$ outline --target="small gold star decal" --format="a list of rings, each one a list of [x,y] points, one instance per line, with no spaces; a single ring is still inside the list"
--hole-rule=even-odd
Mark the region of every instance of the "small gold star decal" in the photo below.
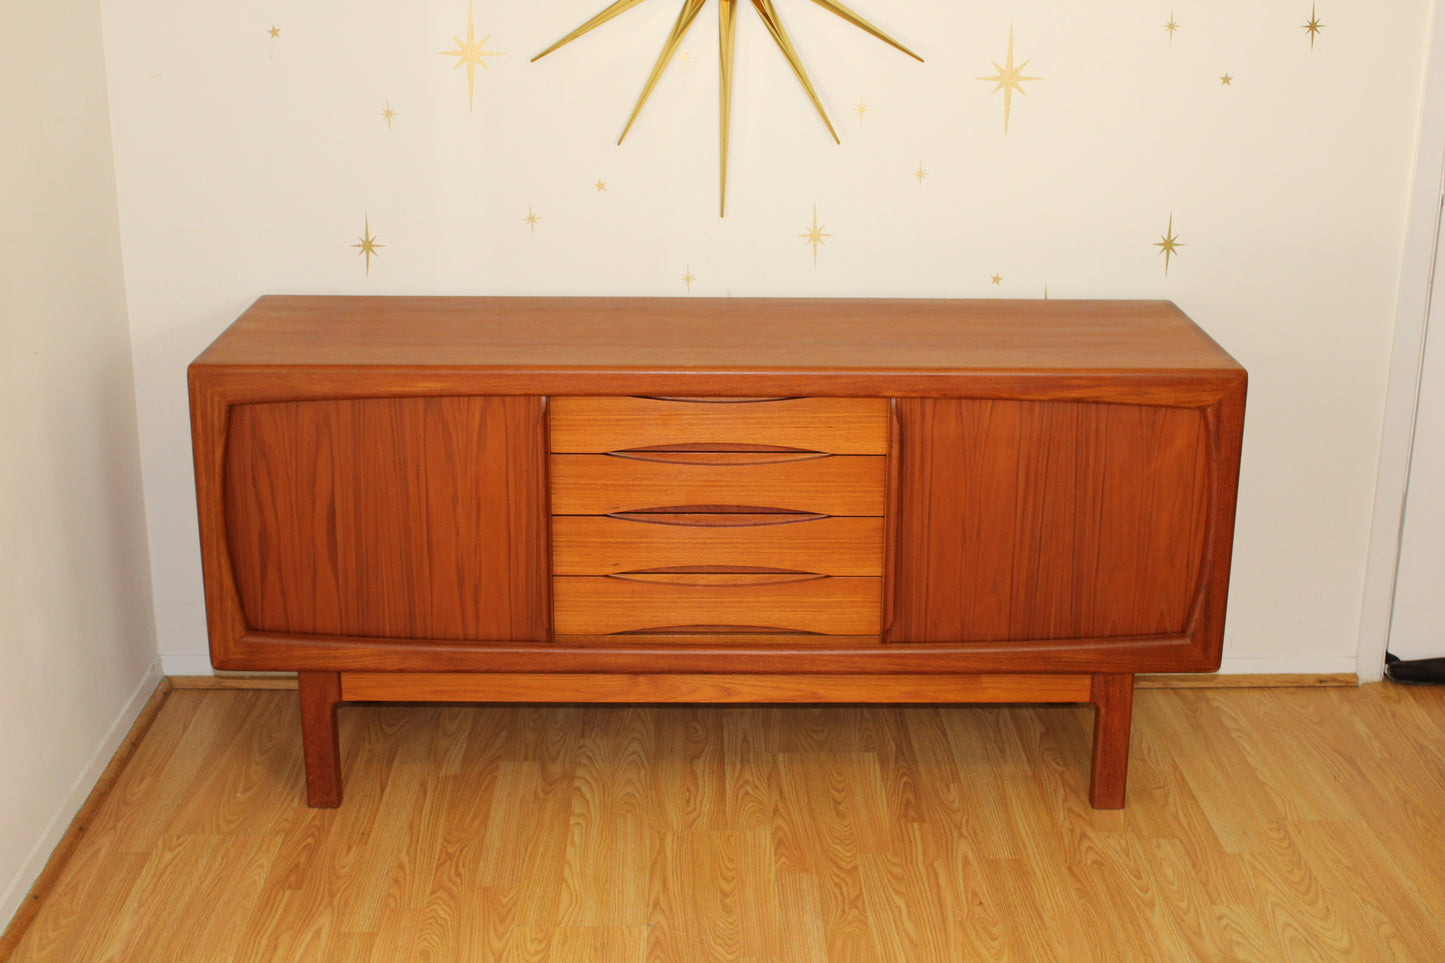
[[[278,39],[280,35],[281,29],[273,25],[273,26],[269,28],[268,33],[269,37],[273,39]]]
[[[385,108],[379,115],[386,120],[389,129],[391,129],[391,122],[393,118],[398,113],[393,109],[391,108],[388,97]]]
[[[1220,77],[1221,85],[1231,86],[1233,78],[1230,74],[1226,73]]]
[[[990,280],[992,285],[996,286],[1000,285],[1003,279],[1001,275],[997,273],[990,276]]]
[[[359,238],[359,242],[350,246],[359,249],[359,255],[365,256],[366,266],[366,273],[369,277],[369,268],[370,258],[377,254],[377,249],[385,246],[376,243],[376,237],[371,234],[369,228],[369,215],[366,215],[364,222],[364,233]]]
[[[871,109],[860,99],[859,103],[853,108],[854,112],[858,115],[860,127],[863,121],[864,115]]]
[[[822,226],[817,221],[816,202],[813,207],[813,216],[811,226],[798,236],[805,240],[805,245],[812,245],[814,265],[817,265],[818,246],[827,246],[823,239],[833,235],[822,232]]]
[[[917,169],[912,175],[917,178],[920,189],[923,184],[924,179],[928,176],[928,172],[924,168],[921,161]]]
[[[1013,28],[1011,24],[1005,65],[1000,66],[996,61],[992,61],[998,72],[992,76],[982,76],[975,79],[996,82],[993,92],[1004,91],[1004,132],[1007,137],[1012,92],[1016,90],[1026,96],[1022,82],[1043,79],[1039,77],[1021,75],[1022,71],[1030,61],[1026,60],[1015,66],[1013,60]]]
[[[690,59],[690,55],[688,51],[684,49],[679,51],[676,56],[675,59],[679,66],[685,69]]]
[[[1154,242],[1155,246],[1160,247],[1161,251],[1165,258],[1165,274],[1167,275],[1171,256],[1177,255],[1177,247],[1186,246],[1178,242],[1178,236],[1172,231],[1172,212],[1171,212],[1165,235],[1161,236],[1161,242]]]
[[[1315,38],[1324,25],[1317,17],[1314,4],[1312,2],[1311,15],[1310,20],[1301,27],[1310,34],[1310,42],[1311,50],[1313,49]]]
[[[532,233],[535,234],[535,228],[537,223],[540,219],[540,216],[534,213],[531,203],[529,201],[529,214],[523,219],[525,223],[528,223],[531,228]]]
[[[458,58],[452,69],[466,64],[467,72],[469,103],[469,111],[472,107],[474,90],[474,71],[477,64],[489,70],[484,58],[489,56],[502,55],[503,52],[488,51],[482,48],[491,35],[486,35],[479,41],[475,40],[472,9],[469,2],[466,40],[452,36],[457,45],[457,50],[439,52],[439,55],[453,56]]]
[[[1172,10],[1171,12],[1169,21],[1162,25],[1165,30],[1169,33],[1171,41],[1174,33],[1180,26],[1174,18]]]
[[[1046,283],[1043,290],[1043,299],[1049,299],[1048,286]]]
[[[685,268],[685,272],[681,279],[685,284],[689,293],[690,293],[691,285],[697,278],[690,272],[690,265]]]
[[[600,179],[595,182],[594,186],[597,192],[601,192],[606,191],[607,187],[606,183]]]

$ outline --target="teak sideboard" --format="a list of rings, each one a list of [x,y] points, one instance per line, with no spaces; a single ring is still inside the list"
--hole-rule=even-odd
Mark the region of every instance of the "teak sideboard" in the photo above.
[[[1170,302],[1042,301],[269,297],[260,298],[189,367],[194,459],[212,664],[222,669],[297,671],[309,804],[336,807],[342,795],[335,708],[345,701],[618,702],[1071,702],[1096,706],[1090,802],[1100,808],[1124,805],[1134,673],[1215,671],[1221,658],[1247,373]]]

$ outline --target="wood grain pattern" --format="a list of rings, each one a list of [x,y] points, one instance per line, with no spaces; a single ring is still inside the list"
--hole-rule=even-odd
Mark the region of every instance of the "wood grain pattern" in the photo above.
[[[0,962],[9,959],[80,846],[101,808],[109,797],[133,755],[160,712],[172,688],[169,680],[163,677],[139,713],[120,745],[71,821],[65,833],[50,854],[42,871],[31,886],[22,903],[0,933]]]
[[[339,674],[334,672],[302,672],[297,675],[308,805],[317,808],[336,808],[341,804],[342,795],[341,764],[337,723],[337,713],[342,694]]]
[[[1111,674],[1095,674],[1092,678],[1090,701],[1096,706],[1089,796],[1091,805],[1099,809],[1119,809],[1125,805],[1131,725],[1134,681],[1132,675],[1115,673]]]
[[[1024,675],[988,674],[960,676],[887,674],[810,677],[794,675],[700,675],[672,674],[638,675],[540,673],[530,674],[486,673],[359,673],[341,673],[342,698],[351,701],[567,702],[695,702],[699,703],[796,702],[837,703],[1088,702],[1092,693],[1089,675]]]
[[[318,799],[340,794],[333,731],[337,670],[729,673],[741,658],[757,673],[1080,671],[1109,675],[1217,667],[1222,641],[1245,384],[1244,372],[1171,305],[920,302],[262,299],[190,367],[203,562],[214,664],[223,668],[298,668]],[[552,517],[665,513],[700,516],[728,560],[679,554],[642,571],[586,571],[612,548],[594,546],[578,574],[548,577]],[[881,518],[884,544],[836,552],[868,576],[817,573],[832,562],[784,565],[716,522],[779,512]],[[1127,703],[1112,682],[1097,682],[1096,801],[1122,795]],[[854,897],[829,941],[852,933]],[[905,920],[892,920],[898,941],[915,939]],[[869,870],[895,879],[899,864],[882,862]],[[547,405],[559,454],[548,455]]]
[[[604,515],[691,506],[734,506],[737,510],[760,509],[846,516],[882,516],[884,508],[885,459],[880,456],[831,456],[803,461],[722,465],[644,461],[607,455],[551,455],[552,512],[559,515]]]
[[[546,494],[541,454],[542,406],[539,398],[437,398],[242,405],[231,412],[224,485],[230,558],[247,624],[257,630],[308,634],[456,640],[546,640]]]
[[[834,369],[838,382],[901,372],[1108,372],[1111,381],[1124,372],[1238,370],[1229,357],[1172,304],[1163,301],[971,300],[883,299],[318,297],[262,296],[196,362],[203,366],[462,367],[526,375],[526,387],[507,385],[506,393],[562,395],[735,396],[830,395],[805,376]],[[701,372],[726,373],[734,384],[733,390],[698,390]],[[799,385],[797,392],[760,389],[765,382]],[[571,390],[538,389],[538,377]],[[867,388],[863,397],[890,397],[894,392]]]
[[[724,446],[773,446],[836,454],[881,455],[887,451],[889,408],[887,399],[792,398],[756,401],[733,400],[706,402],[634,397],[563,397],[554,400],[550,409],[550,450],[555,453],[601,453],[641,448],[665,449],[703,445]]]
[[[881,579],[848,577],[781,577],[703,574],[614,577],[556,577],[553,582],[555,628],[559,635],[602,635],[664,630],[686,626],[734,626],[829,635],[877,635],[881,602]]]
[[[1204,417],[1194,409],[1025,402],[903,399],[899,403],[903,440],[896,609],[889,641],[967,642],[1183,634],[1189,626],[1204,572],[1210,453]]]
[[[758,524],[738,526],[677,524],[668,516],[649,516],[646,521],[598,516],[557,516],[552,520],[553,572],[557,575],[595,575],[669,568],[717,566],[760,567],[831,575],[880,577],[883,573],[883,519],[860,517],[823,517],[779,522],[791,516],[772,515],[754,519]]]
[[[1141,690],[1128,810],[1092,810],[1082,803],[1090,711],[1087,707],[787,706],[355,706],[340,718],[353,776],[347,808],[321,811],[304,807],[295,695],[274,691],[173,691],[7,963],[315,960],[378,963],[406,960],[681,963],[724,958],[757,963],[1194,960],[1435,963],[1445,876],[1445,840],[1431,828],[1445,794],[1445,691],[1375,684],[1351,689]],[[235,787],[214,772],[257,772],[238,822],[208,823],[195,814],[226,809]]]
[[[1361,682],[1354,673],[1304,674],[1275,673],[1176,673],[1135,675],[1135,688],[1288,688],[1357,687]],[[277,673],[265,675],[205,676],[169,676],[169,681],[174,689],[222,689],[293,690],[297,687],[294,675]]]

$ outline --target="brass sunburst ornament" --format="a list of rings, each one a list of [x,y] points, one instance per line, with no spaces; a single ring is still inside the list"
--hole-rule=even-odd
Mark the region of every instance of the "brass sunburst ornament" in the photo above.
[[[725,216],[729,133],[737,9],[742,0],[718,0],[720,91],[719,117],[720,141],[720,216]],[[763,22],[835,142],[840,141],[784,27],[771,0],[749,0]],[[618,141],[620,145],[681,44],[687,32],[707,0],[683,0],[681,9]],[[644,0],[616,0],[605,9],[534,57],[534,62],[639,4]],[[812,0],[817,4],[855,26],[921,62],[922,58],[836,0]]]

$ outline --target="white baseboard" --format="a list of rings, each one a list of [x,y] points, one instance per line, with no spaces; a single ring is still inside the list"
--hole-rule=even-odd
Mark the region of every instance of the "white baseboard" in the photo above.
[[[13,917],[69,827],[71,822],[104,772],[163,677],[160,663],[153,663],[139,683],[90,757],[86,765],[73,782],[68,793],[44,831],[28,853],[19,870],[6,884],[0,895],[0,930]]]
[[[208,654],[176,653],[160,653],[160,667],[165,676],[211,676],[214,672]]]
[[[1349,674],[1357,672],[1357,660],[1354,656],[1344,657],[1258,657],[1226,656],[1222,661],[1219,674],[1300,675],[1322,675]]]

